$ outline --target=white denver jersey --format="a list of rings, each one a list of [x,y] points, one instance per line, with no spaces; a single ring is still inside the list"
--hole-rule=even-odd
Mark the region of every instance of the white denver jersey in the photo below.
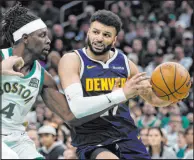
[[[25,77],[13,76],[2,75],[1,89],[2,103],[0,112],[1,114],[2,133],[8,133],[14,130],[25,131],[25,126],[23,125],[25,117],[35,102],[38,95],[42,87],[44,79],[44,70],[41,66],[38,61],[34,61],[34,62],[33,66],[31,70]],[[4,49],[0,50],[1,56],[5,59],[12,55],[12,48],[7,48],[9,49]]]

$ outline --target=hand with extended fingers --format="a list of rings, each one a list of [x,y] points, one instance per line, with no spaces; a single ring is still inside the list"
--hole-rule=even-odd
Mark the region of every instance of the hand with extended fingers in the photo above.
[[[138,95],[139,92],[145,90],[150,89],[152,86],[151,87],[150,83],[140,83],[143,81],[150,79],[150,77],[146,76],[146,73],[144,72],[140,73],[139,73],[134,76],[126,81],[126,82],[123,88],[124,93],[127,99],[131,98],[137,95]]]

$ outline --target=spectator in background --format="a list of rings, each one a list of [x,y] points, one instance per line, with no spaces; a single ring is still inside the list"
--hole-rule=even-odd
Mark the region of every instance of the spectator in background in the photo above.
[[[149,64],[145,69],[145,73],[146,71],[147,75],[151,76],[153,71],[155,70],[155,68],[163,62],[164,56],[163,51],[160,49],[158,49],[154,56],[154,60],[149,63]]]
[[[38,136],[37,130],[33,129],[29,130],[28,129],[27,133],[31,140],[34,141],[35,145],[36,145],[36,149],[39,149],[40,145],[39,138],[39,134]]]
[[[154,107],[148,103],[145,103],[142,109],[143,110],[143,114],[140,118],[139,116],[139,119],[137,123],[138,128],[151,127],[159,127],[161,122],[160,121],[154,114],[156,114],[156,110],[155,107]]]
[[[183,11],[179,17],[178,19],[186,24],[186,28],[190,27],[191,25],[191,17],[193,13],[193,9],[190,4],[186,1],[182,1],[181,8],[182,6],[182,11]]]
[[[182,65],[189,71],[190,68],[193,62],[192,58],[190,57],[185,57],[185,54],[183,48],[180,46],[176,46],[174,50],[174,52],[175,60]]]
[[[186,129],[185,133],[186,143],[187,141],[187,146],[185,152],[184,159],[193,159],[194,155],[193,157],[193,126],[190,126],[190,127]]]
[[[172,114],[174,115],[170,115],[170,121],[166,128],[168,130],[166,130],[168,134],[167,138],[168,140],[168,145],[171,146],[172,146],[177,142],[178,138],[178,133],[179,131],[183,131],[182,122],[182,120],[180,114]]]
[[[183,131],[179,131],[181,132],[178,132],[178,138],[177,142],[174,146],[176,152],[177,158],[178,158],[182,159],[184,156],[187,145],[186,140],[184,136],[184,132]]]
[[[46,23],[49,28],[51,28],[54,24],[59,23],[59,9],[53,6],[53,2],[50,0],[46,0],[48,1],[44,1],[44,5],[41,7],[40,14],[41,19]]]
[[[149,144],[148,149],[150,155],[152,159],[175,159],[177,158],[175,152],[171,149],[173,148],[168,147],[165,145],[164,144],[164,138],[163,140],[164,136],[163,133],[160,128],[155,127],[153,128],[149,128],[148,135],[148,140]]]
[[[143,62],[144,63],[142,58],[144,53],[143,51],[143,47],[142,40],[139,38],[135,38],[137,39],[134,39],[132,43],[132,47],[133,53],[137,54],[138,58],[138,64],[142,66]]]
[[[123,50],[124,50],[124,47],[128,45],[127,44],[125,41],[125,34],[124,30],[122,30],[118,33],[117,38],[117,40],[115,46],[115,47],[120,49]],[[128,53],[123,52],[126,54]]]
[[[77,22],[77,17],[74,15],[69,15],[68,17],[69,27],[68,25],[65,29],[65,38],[66,44],[64,44],[70,47],[68,48],[69,50],[73,49],[71,41],[73,41],[77,35],[79,31],[78,25]]]
[[[63,156],[64,148],[64,146],[60,143],[57,141],[56,140],[57,136],[56,138],[56,129],[54,127],[47,125],[40,127],[38,131],[38,133],[40,137],[40,141],[42,146],[39,151],[46,159],[57,159],[61,156]]]
[[[140,131],[140,136],[143,143],[146,147],[147,151],[148,149],[149,144],[148,139],[148,128],[141,128]]]
[[[147,44],[147,48],[146,52],[143,57],[144,63],[142,64],[143,66],[144,67],[148,65],[149,63],[153,61],[156,53],[158,49],[156,40],[152,39],[150,39]]]
[[[185,56],[188,57],[192,57],[194,54],[193,55],[194,50],[193,45],[193,39],[194,35],[189,31],[187,31],[183,33],[182,39],[182,43],[184,50]]]
[[[95,11],[95,7],[91,5],[87,5],[84,9],[84,12],[85,16],[82,21],[82,23],[88,23],[89,24],[91,16],[92,16]]]

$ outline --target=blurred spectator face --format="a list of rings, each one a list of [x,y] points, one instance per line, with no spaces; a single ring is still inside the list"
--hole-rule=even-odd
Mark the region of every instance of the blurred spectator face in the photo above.
[[[145,105],[143,107],[143,113],[148,116],[151,115],[155,114],[156,112],[155,108],[151,105],[149,103],[145,103]]]
[[[43,134],[40,134],[40,140],[41,144],[47,148],[49,148],[51,146],[53,146],[51,145],[55,142],[56,136],[55,136],[51,134],[45,134],[47,133]]]
[[[37,149],[38,148],[40,147],[39,138],[39,137],[36,130],[29,130],[27,133],[31,140],[35,143]]]
[[[185,26],[184,22],[178,21],[175,23],[176,31],[175,29],[176,33],[176,34],[180,35],[181,34],[185,31],[186,24]]]
[[[156,66],[159,65],[163,62],[163,55],[156,55],[154,59]]]
[[[180,59],[184,58],[184,53],[183,48],[178,46],[179,47],[176,47],[174,51],[175,57],[177,60],[182,60]]]
[[[94,6],[90,5],[89,5],[85,7],[84,12],[89,16],[91,16],[95,11],[95,10]]]
[[[53,2],[49,0],[45,0],[47,1],[44,1],[44,5],[48,8],[54,7],[53,6]]]
[[[140,134],[142,141],[145,146],[148,146],[149,142],[148,144],[148,128],[143,128],[142,130],[141,128]]]
[[[117,41],[122,42],[124,39],[124,35],[125,37],[124,32],[122,29],[118,34],[117,39]]]
[[[75,151],[71,149],[67,149],[66,151],[65,149],[63,156],[64,154],[64,159],[77,159]]]
[[[71,26],[77,26],[77,19],[75,15],[69,15],[68,20]]]
[[[50,121],[53,115],[53,113],[49,108],[45,108],[44,117],[45,115],[46,119],[50,119]]]
[[[192,145],[193,143],[193,127],[192,127],[188,129],[185,134],[185,138],[188,145]]]
[[[140,22],[138,25],[137,23],[136,32],[137,37],[144,37],[145,31],[144,27]]]
[[[64,137],[63,133],[61,129],[59,129],[58,131],[58,135],[57,133],[58,137],[57,140],[64,142]]]
[[[160,142],[163,142],[163,136],[158,129],[152,128],[151,127],[148,133],[148,140],[149,146],[150,144],[153,148],[154,146],[158,146],[162,143]]]
[[[159,107],[159,111],[163,116],[167,116],[168,112],[168,107]]]
[[[171,115],[170,117],[170,121],[169,125],[171,126],[171,131],[173,132],[177,132],[181,130],[182,130],[182,120],[180,115]]]
[[[111,11],[116,14],[120,13],[119,12],[119,9],[117,4],[115,2],[111,7]]]
[[[37,118],[39,122],[43,122],[44,116],[43,117],[44,113],[44,108],[42,108],[46,105],[42,104],[37,104],[36,108],[36,112]]]
[[[148,41],[147,50],[148,48],[148,53],[155,54],[157,50],[157,45],[155,40],[152,39]]]
[[[163,8],[170,9],[168,10],[174,9],[175,5],[175,3],[176,2],[172,1],[168,0],[170,1],[164,1],[163,6],[165,7]]]
[[[55,24],[53,27],[54,36],[55,35],[58,37],[62,37],[64,35],[64,31],[62,26],[59,24]]]
[[[193,34],[190,32],[188,31],[184,33],[183,36],[183,45],[186,47],[192,47],[193,45]]]
[[[193,125],[193,113],[189,113],[187,114],[187,118],[188,118],[191,125]]]
[[[173,104],[168,107],[169,109],[169,114],[180,114],[180,109],[177,104]]]
[[[142,41],[138,39],[137,39],[135,40],[134,40],[132,45],[133,51],[133,52],[138,53],[142,50]]]
[[[64,46],[63,45],[63,41],[61,39],[57,39],[56,41],[55,39],[55,45],[54,46],[57,51],[59,51],[63,50]]]
[[[179,132],[178,137],[178,144],[179,148],[181,148],[185,147],[186,143],[186,141],[183,133],[181,132]]]

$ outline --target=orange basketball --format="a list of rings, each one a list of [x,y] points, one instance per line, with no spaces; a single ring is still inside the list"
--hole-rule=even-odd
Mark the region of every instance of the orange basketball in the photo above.
[[[155,94],[161,99],[172,102],[176,102],[183,99],[188,95],[190,87],[191,87],[191,81],[190,76],[188,72],[183,66],[178,63],[172,62],[165,62],[167,63],[162,63],[162,64],[156,67],[152,74],[151,79],[152,88]]]

